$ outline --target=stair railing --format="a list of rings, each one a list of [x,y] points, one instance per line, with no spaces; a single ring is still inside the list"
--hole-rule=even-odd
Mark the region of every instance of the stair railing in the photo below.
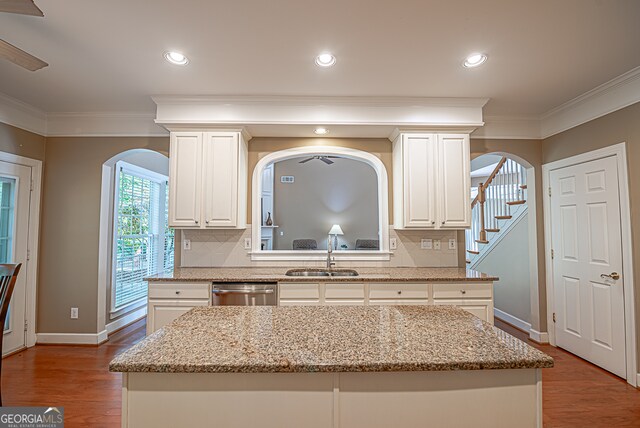
[[[526,187],[526,172],[520,164],[506,157],[502,157],[492,172],[483,183],[478,184],[478,193],[471,203],[472,213],[472,221],[471,228],[466,231],[466,247],[469,254],[479,254],[480,245],[489,243],[488,234],[499,232],[499,221],[511,219],[510,210],[511,206],[523,204],[525,200],[524,194]]]

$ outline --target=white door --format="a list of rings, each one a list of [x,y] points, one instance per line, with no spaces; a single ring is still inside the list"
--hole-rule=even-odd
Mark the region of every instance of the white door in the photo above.
[[[169,227],[200,227],[201,210],[202,160],[202,133],[192,132],[172,132],[170,143],[170,169],[169,192]]]
[[[618,278],[622,271],[621,228],[617,165],[617,159],[613,156],[555,170],[550,172],[551,192],[551,214],[554,281],[555,313],[556,318],[555,329],[557,345],[619,376],[626,378],[623,277]]]
[[[438,174],[438,185],[440,214],[439,219],[441,228],[460,228],[471,227],[471,209],[469,198],[471,189],[470,182],[470,149],[469,136],[464,134],[440,134],[438,138],[438,157],[439,161]]]
[[[4,162],[0,162],[0,263],[23,263],[14,289],[5,325],[2,352],[2,356],[26,347],[25,323],[26,319],[26,295],[27,253],[31,176],[31,168]]]

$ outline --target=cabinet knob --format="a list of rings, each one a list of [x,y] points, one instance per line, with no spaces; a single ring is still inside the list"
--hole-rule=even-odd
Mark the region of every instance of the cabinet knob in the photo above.
[[[435,221],[432,221],[431,224],[434,225],[435,223]]]
[[[463,295],[466,294],[466,290],[461,290],[461,292]]]
[[[441,224],[444,225],[445,225],[445,221],[442,221]]]
[[[400,295],[402,294],[402,291],[397,291],[397,294]]]
[[[199,224],[199,221],[197,220],[195,220],[195,224]]]
[[[178,295],[180,294],[180,291],[176,291],[175,294]]]
[[[209,224],[209,220],[204,221],[207,223],[205,224]]]

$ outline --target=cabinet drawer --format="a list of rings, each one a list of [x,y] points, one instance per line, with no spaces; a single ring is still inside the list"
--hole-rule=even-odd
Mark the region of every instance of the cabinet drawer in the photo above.
[[[343,300],[339,300],[335,299],[337,300],[325,300],[325,305],[328,306],[364,306],[365,304],[364,300],[362,299]]]
[[[321,301],[317,300],[293,300],[281,299],[279,302],[279,306],[319,306]]]
[[[394,300],[388,299],[370,299],[370,305],[373,306],[379,305],[380,306],[386,306],[409,305],[428,305],[429,303],[428,299],[409,299],[405,300],[393,299]]]
[[[463,283],[457,284],[433,284],[433,298],[436,299],[490,299],[492,296],[492,283],[483,284]]]
[[[280,299],[314,299],[319,300],[320,296],[319,289],[319,284],[315,283],[280,283],[279,286],[279,293]]]
[[[329,300],[332,299],[359,299],[364,301],[365,294],[364,289],[364,284],[342,283],[326,283],[325,286],[325,299]]]
[[[178,284],[174,283],[150,283],[148,295],[150,299],[208,299],[210,298],[210,288],[208,283],[182,283]]]
[[[451,305],[456,306],[470,313],[483,320],[493,324],[493,306],[491,300],[472,299],[470,300],[449,300],[442,299],[433,301],[436,306],[443,305]]]
[[[391,299],[395,300],[414,299],[428,299],[428,286],[425,284],[370,284],[370,291],[369,295],[370,299]]]

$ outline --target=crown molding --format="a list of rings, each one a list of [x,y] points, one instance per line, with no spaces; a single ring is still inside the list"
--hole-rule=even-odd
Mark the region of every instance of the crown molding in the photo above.
[[[169,136],[168,132],[154,122],[155,114],[144,112],[70,112],[66,113],[47,113],[47,137],[73,137],[77,136],[94,137],[144,137]]]
[[[0,92],[0,122],[38,134],[42,136],[46,136],[46,130],[47,122],[46,113],[28,104]]]
[[[540,139],[540,130],[541,122],[538,117],[519,117],[497,116],[484,116],[485,123],[483,127],[477,129],[469,136],[474,139]]]
[[[544,139],[582,124],[634,104],[640,101],[640,66],[629,71],[567,102],[541,115],[541,133],[540,138]]]

